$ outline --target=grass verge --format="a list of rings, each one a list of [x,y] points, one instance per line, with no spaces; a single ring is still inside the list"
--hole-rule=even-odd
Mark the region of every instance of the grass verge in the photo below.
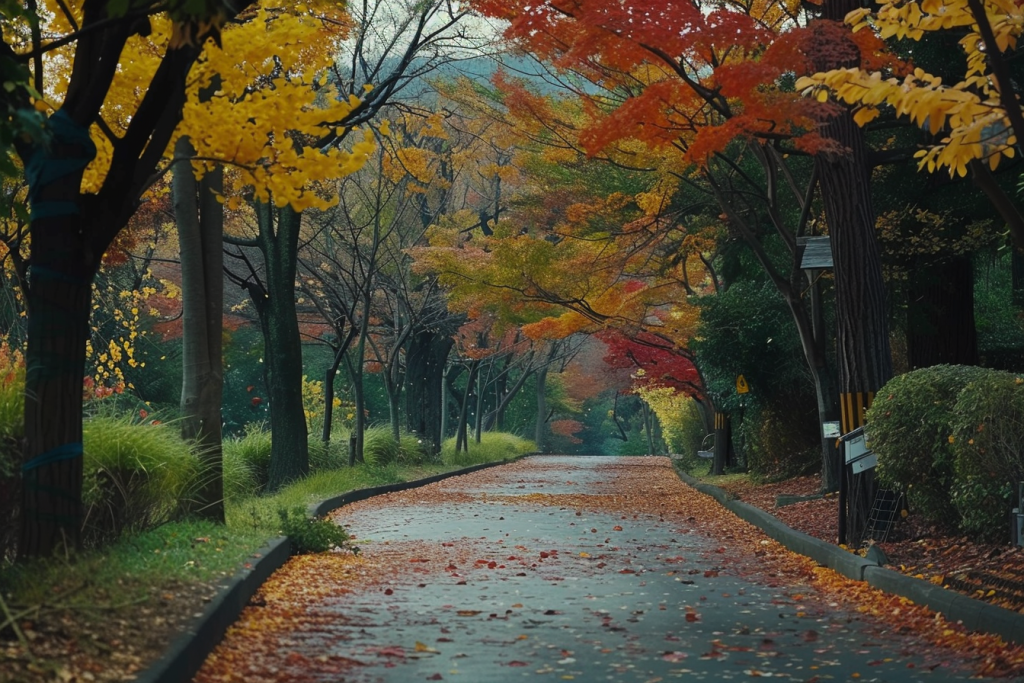
[[[145,602],[159,602],[159,596],[184,583],[209,583],[234,574],[270,539],[280,534],[281,521],[277,510],[302,507],[354,489],[417,479],[457,469],[459,465],[424,464],[408,466],[394,464],[387,466],[369,465],[317,473],[295,483],[272,496],[248,496],[228,501],[226,506],[227,526],[192,520],[170,522],[146,531],[128,534],[101,549],[82,551],[69,558],[59,557],[0,567],[0,594],[8,607],[21,612],[61,609],[101,611],[128,609]]]

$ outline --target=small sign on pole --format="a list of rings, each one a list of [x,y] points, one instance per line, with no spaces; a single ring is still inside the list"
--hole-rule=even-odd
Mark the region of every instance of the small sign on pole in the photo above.
[[[749,392],[749,386],[744,376],[741,373],[736,380],[736,390],[738,394],[745,394]]]

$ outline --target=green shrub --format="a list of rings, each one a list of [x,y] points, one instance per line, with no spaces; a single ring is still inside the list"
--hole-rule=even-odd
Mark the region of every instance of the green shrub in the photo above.
[[[906,492],[911,509],[934,522],[944,522],[954,518],[955,512],[951,491],[956,481],[956,454],[949,438],[952,433],[958,393],[968,384],[989,372],[978,367],[941,365],[917,370],[895,377],[880,390],[866,416],[871,449],[878,455],[877,475],[879,483],[886,488]]]
[[[792,477],[821,471],[821,443],[818,427],[817,411],[814,404],[799,399],[787,400],[777,400],[767,404],[756,404],[745,409],[741,420],[738,412],[734,412],[731,420],[732,428],[733,449],[740,457],[753,477],[763,481],[779,481]]]
[[[985,541],[998,542],[1006,540],[1008,515],[1012,504],[1013,488],[1008,482],[995,480],[976,475],[964,475],[952,484],[950,494],[959,519],[958,526],[962,531]]]
[[[84,472],[83,499],[86,506],[85,540],[92,543],[108,539],[127,530],[143,530],[166,521],[182,510],[182,505],[195,489],[200,474],[198,461],[173,425],[154,423],[139,424],[131,415],[114,416],[98,415],[85,420],[83,424]]]
[[[326,519],[310,517],[302,507],[280,508],[278,514],[280,519],[281,533],[288,536],[292,543],[292,554],[303,554],[325,552],[332,549],[348,547],[349,536],[342,527]],[[358,553],[357,548],[352,549]]]
[[[1013,489],[1018,482],[1024,481],[1024,379],[1012,373],[989,370],[978,375],[960,391],[955,404],[951,429],[957,477],[964,485],[954,491],[953,500],[966,525],[968,519],[973,520],[964,530],[999,536],[1005,534],[1005,520],[1011,506]]]
[[[429,459],[423,443],[421,439],[415,435],[406,433],[402,435],[399,446],[400,452],[399,458],[401,463],[409,465],[416,465],[424,463]]]
[[[365,429],[363,436],[363,459],[369,465],[387,466],[398,462],[400,455],[400,444],[393,438],[390,427],[383,425],[375,425]]]
[[[325,448],[322,441],[319,437],[319,432],[315,436],[311,431],[311,437],[309,441],[309,448],[310,470],[314,472],[333,470],[348,466],[349,450],[349,433],[341,430],[335,430],[332,434],[328,447]]]
[[[263,423],[250,423],[245,426],[244,437],[225,439],[223,443],[223,451],[225,460],[239,460],[246,463],[255,480],[256,488],[261,489],[265,487],[269,481],[269,473],[272,437]]]
[[[481,443],[478,444],[470,437],[468,452],[455,452],[455,438],[448,439],[443,443],[441,456],[444,464],[451,466],[467,466],[510,459],[514,457],[536,451],[536,447],[533,442],[512,434],[504,432],[484,432],[481,436]]]
[[[226,499],[235,499],[254,494],[259,488],[257,477],[250,462],[245,459],[237,449],[228,449],[226,440],[222,449],[223,469],[223,483],[224,495]]]

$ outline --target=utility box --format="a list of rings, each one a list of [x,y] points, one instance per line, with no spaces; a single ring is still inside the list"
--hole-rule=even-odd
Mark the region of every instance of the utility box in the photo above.
[[[844,448],[845,463],[851,466],[853,473],[857,474],[873,468],[878,464],[877,455],[868,448],[866,435],[862,426],[840,437]]]

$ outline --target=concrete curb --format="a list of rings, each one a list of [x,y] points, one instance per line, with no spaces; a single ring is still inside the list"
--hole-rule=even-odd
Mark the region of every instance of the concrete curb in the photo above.
[[[175,638],[162,657],[149,667],[136,675],[134,680],[144,683],[178,683],[191,680],[208,655],[223,637],[227,629],[233,624],[258,588],[269,576],[286,562],[291,554],[291,543],[287,537],[277,537],[258,552],[259,558],[250,568],[241,570],[222,586],[215,597],[208,603],[202,614],[191,623],[186,631]]]
[[[324,516],[334,510],[351,503],[367,499],[378,495],[407,490],[423,486],[456,476],[460,476],[493,467],[515,462],[534,454],[525,454],[511,459],[479,464],[458,470],[439,474],[417,480],[350,491],[310,506],[308,510],[310,515],[316,517]]]
[[[923,580],[902,574],[791,528],[764,510],[739,501],[720,488],[703,483],[676,469],[677,474],[689,486],[712,497],[743,520],[759,528],[772,538],[793,552],[806,556],[848,578],[865,582],[872,587],[903,597],[941,614],[948,621],[961,624],[968,630],[995,634],[1012,643],[1024,644],[1024,615],[1001,607],[982,602]]]
[[[139,683],[179,683],[190,681],[262,584],[278,569],[284,565],[291,555],[291,541],[286,537],[280,537],[272,540],[255,554],[258,558],[250,568],[241,570],[225,583],[199,616],[195,618],[185,631],[177,636],[159,659],[133,677]],[[355,490],[326,500],[309,508],[310,515],[319,517],[345,505],[378,495],[420,487],[435,482],[488,468],[516,462],[533,454],[526,454],[507,460],[485,463],[412,481]]]

